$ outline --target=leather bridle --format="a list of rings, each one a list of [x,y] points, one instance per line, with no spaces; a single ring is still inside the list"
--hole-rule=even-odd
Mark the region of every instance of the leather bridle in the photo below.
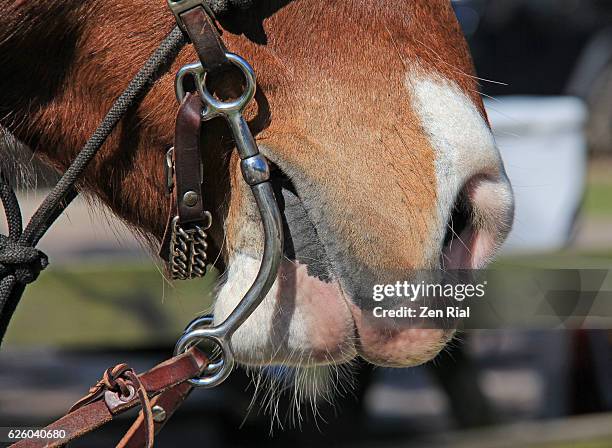
[[[143,410],[118,447],[152,446],[154,433],[159,430],[194,387],[214,387],[224,381],[232,371],[234,363],[230,341],[233,334],[256,309],[269,291],[276,278],[281,258],[283,240],[281,216],[270,182],[270,171],[267,160],[261,154],[242,112],[254,97],[256,86],[255,75],[250,65],[239,56],[228,52],[222,40],[213,14],[203,0],[168,0],[168,4],[177,21],[177,25],[143,67],[118,99],[93,135],[23,230],[19,206],[13,190],[2,172],[0,178],[0,194],[9,226],[9,236],[0,236],[0,339],[27,284],[35,280],[48,263],[46,256],[34,247],[56,219],[77,195],[75,184],[121,118],[143,95],[189,39],[195,48],[199,61],[181,68],[177,73],[175,88],[179,106],[176,121],[174,146],[166,154],[166,184],[169,200],[168,221],[160,252],[173,279],[189,279],[203,276],[206,271],[206,231],[213,224],[211,213],[205,209],[205,199],[200,128],[203,122],[220,116],[227,121],[239,156],[244,180],[250,187],[261,215],[265,239],[261,266],[255,281],[231,314],[216,326],[212,316],[199,317],[189,324],[176,345],[174,357],[142,375],[136,375],[129,366],[121,364],[107,371],[102,379],[64,417],[42,430],[49,437],[26,439],[16,443],[15,447],[61,446],[111,420],[115,416],[139,404]],[[222,76],[226,70],[238,68],[243,76],[242,94],[238,99],[222,100],[209,91],[206,80],[212,76]],[[221,350],[213,363],[196,346],[205,340]],[[188,77],[193,91],[186,91]]]

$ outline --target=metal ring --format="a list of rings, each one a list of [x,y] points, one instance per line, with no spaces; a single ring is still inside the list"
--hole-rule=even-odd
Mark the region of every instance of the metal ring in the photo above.
[[[206,79],[207,75],[206,71],[201,78],[196,78],[196,85],[204,103],[209,106],[210,114],[215,115],[220,113],[235,112],[239,112],[243,110],[254,97],[256,89],[256,79],[254,71],[250,64],[244,58],[232,53],[226,53],[227,59],[241,70],[245,78],[246,83],[244,92],[238,99],[226,102],[217,99],[206,89]]]
[[[206,219],[204,226],[202,226],[202,230],[207,230],[211,228],[212,224],[212,220],[213,220],[211,212],[207,211],[204,211],[204,216]]]
[[[183,83],[185,77],[189,75],[193,77],[196,84],[201,83],[204,77],[204,70],[200,62],[196,63],[190,64],[184,66],[179,69],[176,75],[175,80],[175,92],[177,100],[180,104],[183,100],[186,94]]]
[[[175,80],[175,91],[178,102],[181,103],[186,94],[183,84],[184,78],[189,75],[193,77],[198,91],[204,103],[209,107],[205,114],[207,116],[215,116],[221,113],[234,112],[242,111],[254,97],[256,89],[256,79],[254,71],[248,62],[238,55],[231,53],[226,53],[227,59],[241,70],[245,78],[246,84],[245,89],[241,96],[235,100],[226,102],[217,99],[210,93],[206,87],[206,80],[207,74],[200,63],[189,64],[182,67],[177,73]]]
[[[213,388],[224,382],[231,373],[234,365],[234,360],[232,351],[224,334],[220,334],[217,328],[202,328],[186,332],[177,342],[174,353],[177,355],[181,354],[188,350],[191,346],[206,340],[210,341],[217,345],[222,351],[222,361],[211,366],[205,370],[212,375],[205,375],[201,377],[188,380],[193,386],[204,388]]]
[[[205,328],[210,328],[214,326],[214,316],[211,314],[195,318],[188,324],[183,333],[183,335],[190,333],[195,330]],[[223,357],[218,361],[209,363],[206,368],[205,372],[212,374],[218,371],[223,367],[224,363]],[[190,345],[187,349],[196,344],[195,342]]]
[[[211,313],[207,315],[197,317],[190,322],[184,330],[184,334],[189,333],[194,330],[202,328],[212,327],[214,324],[214,317]]]

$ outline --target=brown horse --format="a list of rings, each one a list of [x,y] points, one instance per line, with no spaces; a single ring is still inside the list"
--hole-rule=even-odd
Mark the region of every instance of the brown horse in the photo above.
[[[393,330],[371,326],[361,318],[361,301],[370,294],[372,283],[394,283],[412,269],[479,268],[489,261],[510,230],[513,207],[512,193],[481,102],[468,50],[449,1],[327,0],[260,0],[253,9],[221,20],[228,49],[250,60],[258,75],[257,103],[248,114],[262,152],[274,163],[277,192],[286,224],[285,262],[273,288],[262,304],[232,338],[237,360],[250,365],[272,364],[313,365],[341,363],[360,356],[378,365],[412,366],[433,358],[453,335],[450,331],[418,329]],[[0,123],[49,165],[64,171],[113,101],[175,23],[164,1],[124,0],[5,0],[0,18]],[[97,198],[136,230],[156,241],[161,238],[167,216],[163,159],[173,140],[173,120],[177,107],[173,92],[173,73],[181,66],[197,59],[192,48],[184,48],[170,70],[159,79],[143,100],[124,118],[84,177],[79,188]],[[226,126],[218,120],[205,127],[206,201],[217,225],[210,232],[226,268],[214,308],[218,321],[227,316],[253,280],[261,254],[262,231],[253,197],[242,181]]]

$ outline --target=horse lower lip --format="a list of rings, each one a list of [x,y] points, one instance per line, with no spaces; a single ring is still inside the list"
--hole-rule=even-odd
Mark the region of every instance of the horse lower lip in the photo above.
[[[360,308],[355,305],[349,305],[359,342],[357,348],[360,356],[373,364],[388,367],[409,367],[419,365],[432,359],[439,353],[454,334],[454,330],[440,329],[412,328],[408,327],[400,328],[391,324],[389,326],[381,325],[381,321],[369,319]]]

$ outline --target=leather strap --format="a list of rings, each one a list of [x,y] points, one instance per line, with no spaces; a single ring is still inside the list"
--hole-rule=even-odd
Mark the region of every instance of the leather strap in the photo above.
[[[157,434],[165,425],[175,412],[186,399],[194,388],[190,383],[184,382],[169,389],[151,400],[151,406],[154,408],[158,407],[158,411],[164,414],[154,414],[154,433]],[[144,414],[141,410],[136,420],[117,446],[117,448],[140,448],[145,446],[147,436],[146,421]]]
[[[172,222],[174,217],[179,216],[179,223],[183,226],[192,223],[201,223],[208,219],[204,209],[202,159],[200,144],[201,115],[203,104],[197,94],[187,93],[177,113],[175,124],[175,135],[174,148],[172,152],[173,172],[173,188],[169,195],[168,218],[159,254],[164,260],[169,261],[170,253],[169,247],[172,236]],[[197,196],[195,203],[185,201],[185,195],[191,192]]]
[[[140,379],[127,364],[123,363],[111,368],[107,369],[104,374],[102,379],[90,389],[88,394],[75,403],[71,408],[68,413],[72,413],[88,404],[100,399],[109,391],[119,392],[122,400],[127,401],[126,397],[133,397],[135,393],[138,395],[139,401],[142,409],[141,412],[143,416],[143,438],[141,446],[149,448],[153,446],[154,432],[154,424],[150,401],[146,390]]]
[[[219,30],[211,17],[202,6],[197,6],[183,13],[179,16],[186,31],[197,52],[200,62],[207,73],[214,72],[230,66],[231,64],[225,55],[227,50],[220,36]]]
[[[172,222],[175,216],[179,217],[178,223],[182,228],[192,223],[207,229],[203,195],[202,186],[202,158],[200,146],[200,118],[203,106],[197,93],[185,97],[177,113],[173,156],[174,160],[174,186],[170,198],[168,218],[159,254],[166,262],[170,262],[171,254],[170,249],[173,227]],[[207,74],[221,72],[232,66],[226,55],[227,50],[220,36],[220,32],[211,16],[201,4],[177,15],[178,23],[187,33],[197,53],[200,63]],[[195,203],[184,196],[190,192],[198,194]]]
[[[32,439],[22,440],[10,446],[14,448],[50,448],[61,447],[70,441],[80,437],[111,421],[114,417],[134,407],[139,403],[146,406],[149,399],[157,397],[164,402],[175,403],[175,409],[186,397],[191,388],[186,380],[199,376],[209,363],[206,356],[195,347],[185,353],[165,361],[152,369],[138,376],[137,381],[131,380],[125,383],[126,389],[133,388],[134,392],[125,397],[120,390],[114,391],[104,388],[103,393],[97,392],[97,384],[90,392],[84,399],[77,402],[78,407],[45,428],[45,434],[53,434],[54,430],[64,431],[65,436],[60,439]],[[148,438],[146,426],[136,432],[142,433],[145,444],[135,445],[140,447],[145,446]],[[139,398],[137,391],[139,387],[146,393],[147,399]],[[91,392],[96,388],[96,394]]]
[[[200,141],[201,115],[203,106],[197,94],[192,95],[188,94],[183,101],[177,114],[176,120],[174,150],[174,199],[179,218],[179,224],[201,223],[205,218],[202,191],[202,157],[200,147]],[[202,5],[198,5],[180,14],[178,18],[189,37],[197,53],[200,63],[206,73],[213,73],[230,67],[231,63],[226,56],[227,50],[220,36],[218,28],[209,14]],[[185,194],[191,191],[197,193],[199,197],[197,203],[186,203]]]
[[[179,224],[199,223],[206,219],[203,203],[203,173],[200,143],[201,115],[203,105],[197,94],[188,94],[179,109],[176,120],[174,151],[173,150],[174,162],[175,185],[174,189],[179,219]],[[188,202],[186,196],[190,193],[194,194],[195,202]]]

